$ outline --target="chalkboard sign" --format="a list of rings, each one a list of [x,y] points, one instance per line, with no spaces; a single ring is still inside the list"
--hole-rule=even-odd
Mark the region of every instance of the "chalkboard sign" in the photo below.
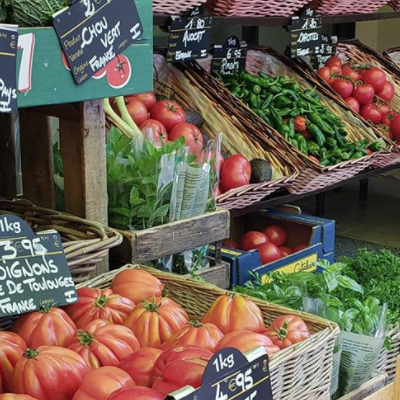
[[[296,16],[292,17],[291,24],[288,28],[290,32],[290,50],[291,58],[310,56],[315,53],[315,49],[321,45],[321,40],[322,18],[316,15],[315,10],[311,7],[306,7],[300,16]]]
[[[56,32],[74,77],[76,84],[81,85],[103,68],[120,54],[143,34],[143,27],[134,0],[78,0],[70,7],[55,15],[53,21]],[[126,73],[123,62],[119,62],[111,73],[123,75]]]
[[[66,260],[60,235],[55,231],[42,232],[35,235],[29,225],[19,217],[12,215],[1,215],[0,220],[0,317],[25,313],[37,310],[44,306],[52,305],[59,306],[73,303],[78,300],[76,290]]]
[[[17,84],[16,80],[17,60],[16,54],[17,52],[18,37],[17,26],[13,25],[0,24],[0,113],[12,113],[18,111],[17,98]]]
[[[182,400],[273,400],[269,368],[269,364],[268,357],[261,348],[256,350],[256,352],[260,351],[260,356],[250,362],[241,352],[233,348],[225,348],[214,355],[208,363],[203,378],[201,388],[194,391],[187,387],[181,389],[169,395],[166,399]]]
[[[335,55],[338,41],[338,38],[335,36],[331,37],[321,33],[321,45],[315,49],[315,53],[311,57],[311,62],[314,69],[318,69],[324,66],[326,62],[330,57]]]
[[[212,16],[204,16],[201,8],[196,8],[188,13],[187,16],[179,17],[173,17],[170,30],[167,54],[167,62],[179,62],[199,59],[203,59],[208,57],[211,42],[212,22]]]
[[[214,50],[211,70],[214,75],[219,76],[229,76],[236,75],[240,70],[244,70],[246,65],[247,49],[247,44],[245,41],[241,41],[235,36],[231,36],[226,41],[224,45],[214,45]]]

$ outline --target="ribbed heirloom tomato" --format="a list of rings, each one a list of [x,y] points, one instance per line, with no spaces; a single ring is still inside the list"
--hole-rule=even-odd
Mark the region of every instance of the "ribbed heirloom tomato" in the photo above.
[[[221,177],[221,186],[224,191],[229,191],[229,190],[247,185],[250,183],[251,173],[251,166],[247,158],[242,155],[237,154],[231,156],[226,159],[222,165],[220,179]]]
[[[118,366],[129,374],[135,382],[139,386],[151,387],[152,381],[152,377],[155,363],[159,357],[163,352],[159,349],[147,347],[143,347],[130,355],[122,361]]]
[[[154,297],[148,301],[144,301],[137,305],[133,311],[126,320],[125,325],[133,331],[139,340],[141,347],[151,347],[160,348],[162,344],[166,341],[175,333],[185,326],[189,319],[188,315],[182,307],[171,299],[164,297]]]
[[[25,341],[21,337],[14,333],[10,332],[6,332],[0,331],[0,391],[7,393],[10,389],[10,384],[14,368],[17,362],[22,358],[23,354],[27,347]]]
[[[64,308],[67,313],[75,323],[77,328],[84,328],[92,321],[98,319],[103,319],[115,324],[123,324],[124,322],[135,306],[135,304],[129,299],[113,293],[113,291],[109,289],[102,290],[97,288],[96,289],[85,287],[77,290],[79,301]]]
[[[126,388],[131,388],[136,386],[129,374],[119,368],[110,366],[106,366],[92,371],[87,374],[81,385],[71,400],[107,400],[112,393],[119,389]],[[59,398],[54,397],[54,400]]]
[[[146,271],[138,269],[125,269],[117,274],[114,278],[111,287],[114,293],[117,293],[132,300],[136,304],[153,296],[160,297],[162,296],[163,288],[161,281]]]
[[[201,323],[198,321],[191,321],[177,332],[167,341],[162,346],[162,350],[164,351],[182,346],[193,345],[212,351],[217,343],[223,336],[223,334],[217,326],[211,323]]]
[[[165,396],[153,389],[145,387],[137,386],[138,387],[121,389],[111,394],[108,400],[163,400]]]
[[[24,339],[28,347],[36,348],[43,345],[52,346],[64,346],[74,334],[76,329],[76,325],[63,309],[53,307],[43,307],[40,311],[34,312],[21,316],[13,325],[12,330]]]
[[[251,300],[240,295],[232,294],[227,294],[217,298],[212,306],[202,319],[203,323],[211,323],[216,325],[221,331],[224,334],[240,330],[246,330],[255,331],[265,326],[264,325],[263,316],[261,311],[257,305]]]
[[[124,359],[140,348],[140,343],[132,331],[128,328],[124,326],[111,324],[107,321],[99,319],[93,321],[83,330],[78,330],[68,343],[67,347],[81,355],[91,368],[94,369],[104,366],[116,366]]]
[[[70,400],[79,387],[90,370],[88,365],[80,355],[73,351],[65,348],[54,346],[42,346],[35,349],[27,349],[24,353],[23,357],[18,361],[14,369],[11,385],[11,390],[15,393],[26,394],[40,400]]]

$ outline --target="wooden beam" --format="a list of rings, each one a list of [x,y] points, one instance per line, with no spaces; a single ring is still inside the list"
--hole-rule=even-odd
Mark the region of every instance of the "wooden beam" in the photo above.
[[[32,107],[29,109],[33,112],[62,119],[70,120],[75,121],[79,119],[79,103],[72,104],[54,105],[46,106],[36,107]]]

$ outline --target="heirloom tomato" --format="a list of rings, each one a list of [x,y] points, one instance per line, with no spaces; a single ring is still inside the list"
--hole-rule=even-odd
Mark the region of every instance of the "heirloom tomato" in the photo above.
[[[217,326],[224,335],[233,331],[244,330],[255,331],[265,326],[264,325],[263,316],[261,311],[257,305],[251,300],[240,295],[232,294],[226,294],[217,298],[209,310],[205,315],[202,320],[203,323],[211,323]]]
[[[370,121],[375,124],[379,124],[381,121],[383,116],[381,111],[376,107],[376,105],[369,103],[371,104],[366,104],[361,107],[360,115],[365,119]]]
[[[147,347],[143,347],[133,353],[122,361],[118,366],[120,368],[127,372],[130,375],[137,385],[142,386],[151,387],[152,381],[152,377],[155,363],[159,357],[163,352],[159,349]]]
[[[254,249],[259,245],[265,243],[269,242],[268,238],[264,233],[256,231],[249,231],[242,236],[240,243],[240,249],[247,251]]]
[[[144,92],[146,93],[141,93],[128,96],[125,97],[126,101],[128,101],[129,102],[131,98],[134,98],[140,100],[146,107],[148,112],[150,112],[152,108],[156,103],[156,97],[154,93],[152,92]]]
[[[278,225],[273,225],[266,227],[263,231],[263,233],[268,237],[269,241],[277,246],[282,246],[286,243],[287,237],[287,233],[284,228]]]
[[[39,400],[27,395],[23,394],[5,393],[4,394],[0,394],[0,400]]]
[[[342,68],[342,75],[349,78],[355,82],[360,81],[361,79],[361,75],[348,64],[344,64]]]
[[[335,56],[332,56],[326,61],[325,66],[331,67],[333,66],[337,66],[341,67],[342,65],[342,61],[339,57]]]
[[[343,100],[350,106],[350,107],[354,112],[359,113],[360,111],[360,104],[358,100],[356,98],[352,97],[348,97]]]
[[[184,123],[186,119],[186,113],[180,105],[174,101],[170,100],[163,100],[158,102],[152,107],[150,115],[151,119],[154,119],[159,121],[164,125],[168,132],[172,130],[175,126],[181,123]]]
[[[161,281],[146,271],[138,269],[125,269],[114,277],[111,287],[114,293],[117,293],[132,300],[136,304],[153,296],[160,297],[162,296],[163,288]]]
[[[142,302],[136,306],[125,322],[125,325],[133,331],[139,340],[141,347],[151,347],[158,348],[175,333],[185,326],[189,319],[188,315],[182,307],[171,299],[164,297],[153,297],[151,300]]]
[[[386,75],[383,70],[379,69],[381,68],[372,67],[372,68],[365,72],[364,76],[363,77],[364,81],[372,86],[376,92],[382,91],[384,87],[387,80],[386,79]]]
[[[342,98],[346,98],[351,96],[353,92],[354,88],[354,84],[349,80],[341,78],[337,78],[336,80],[335,78],[331,85],[332,89],[336,91]]]
[[[64,308],[64,309],[74,322],[78,329],[85,328],[92,321],[98,319],[103,319],[115,324],[123,324],[126,319],[136,305],[131,300],[114,293],[109,289],[102,290],[97,288],[96,289],[85,287],[77,290],[79,301]]]
[[[382,89],[376,93],[377,96],[383,100],[389,103],[393,100],[395,92],[394,91],[394,87],[392,83],[388,81],[386,81]]]
[[[139,127],[145,139],[153,143],[156,147],[160,147],[168,142],[168,135],[165,127],[159,121],[148,119],[142,123]]]
[[[247,159],[247,158],[242,155],[237,154],[231,156],[226,159],[222,165],[220,177],[221,181],[220,183],[222,188],[225,192],[235,188],[241,187],[249,184],[251,176],[251,165]]]
[[[393,119],[391,124],[390,127],[394,137],[396,138],[400,138],[400,115],[396,115]]]
[[[324,81],[330,85],[332,84],[333,80],[332,75],[332,71],[330,67],[326,66],[319,69],[318,69],[317,73]]]
[[[164,395],[168,394],[187,385],[197,388],[201,386],[202,379],[206,365],[213,355],[210,351],[194,346],[184,346],[175,348],[164,352],[158,359],[154,367],[153,380],[152,388],[158,391]]]
[[[108,399],[109,400],[163,400],[165,396],[153,389],[145,387],[137,386],[138,387],[120,389],[112,393]]]
[[[35,349],[27,349],[24,353],[23,357],[18,361],[14,369],[11,384],[11,388],[14,393],[26,394],[40,400],[70,400],[81,385],[90,370],[89,366],[81,356],[72,350],[56,346],[42,346]]]
[[[24,339],[28,347],[35,348],[45,345],[50,346],[64,346],[74,334],[76,329],[76,325],[64,310],[54,307],[43,307],[38,311],[26,314],[25,314],[18,319],[11,329]]]
[[[125,326],[112,324],[108,321],[99,319],[88,324],[85,330],[78,330],[68,343],[67,347],[81,355],[91,368],[94,369],[104,366],[116,366],[124,359],[140,348],[140,343],[132,331]]]
[[[25,341],[17,334],[12,332],[0,331],[0,384],[0,391],[3,393],[7,393],[10,389],[9,384],[11,380],[13,370],[17,362],[22,358],[23,354],[27,347]]]
[[[375,94],[375,91],[372,85],[368,84],[361,84],[356,86],[353,92],[352,97],[353,97],[359,101],[360,105],[367,104],[371,103],[374,98]]]
[[[276,353],[281,350],[275,345],[272,342],[269,338],[261,334],[255,332],[243,330],[244,331],[238,331],[232,332],[224,336],[218,343],[214,350],[215,354],[223,348],[232,347],[237,349],[243,353],[254,349],[258,347],[263,347],[268,355],[271,355]]]
[[[185,143],[189,148],[192,154],[199,156],[203,149],[204,143],[203,135],[199,129],[195,125],[188,123],[183,122],[177,125],[169,132],[168,139],[171,141],[177,140],[183,136],[185,139]]]
[[[383,115],[381,122],[382,124],[387,126],[390,127],[393,120],[397,115],[396,113],[392,111],[389,111]]]
[[[186,326],[181,329],[162,345],[161,349],[164,351],[177,347],[191,345],[200,347],[212,351],[217,343],[224,335],[216,325],[209,323],[201,323],[198,321],[190,321]]]
[[[116,367],[110,366],[106,366],[94,370],[88,373],[77,391],[71,400],[107,400],[112,393],[119,389],[126,388],[131,388],[137,386],[128,373]],[[58,399],[56,396],[54,399]]]
[[[126,105],[127,110],[130,116],[134,122],[138,126],[148,119],[148,112],[146,107],[144,103],[141,101],[135,98],[130,98],[128,103]]]

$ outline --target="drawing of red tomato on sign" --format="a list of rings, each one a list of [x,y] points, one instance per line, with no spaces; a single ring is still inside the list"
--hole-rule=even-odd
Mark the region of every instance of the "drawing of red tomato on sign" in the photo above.
[[[112,88],[117,89],[121,88],[127,85],[130,80],[131,76],[131,66],[128,58],[121,54],[109,62],[106,67],[106,78],[109,84]]]

